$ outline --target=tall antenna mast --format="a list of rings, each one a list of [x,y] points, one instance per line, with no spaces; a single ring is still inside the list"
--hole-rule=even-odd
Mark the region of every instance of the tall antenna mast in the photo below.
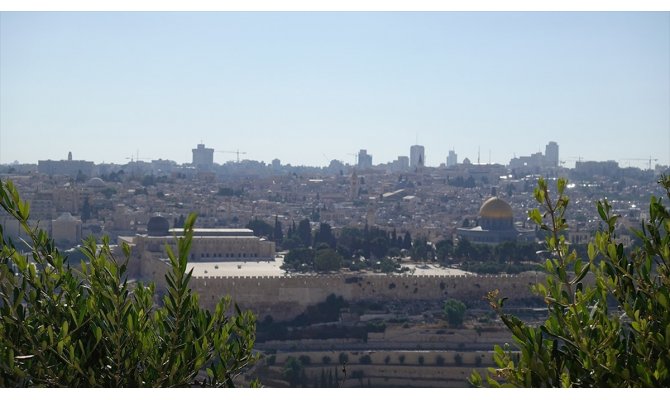
[[[478,154],[477,163],[479,166],[480,162],[480,146],[478,146]]]

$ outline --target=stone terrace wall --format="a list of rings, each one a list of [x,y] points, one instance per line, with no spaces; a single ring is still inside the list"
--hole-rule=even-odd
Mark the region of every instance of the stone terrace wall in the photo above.
[[[191,287],[200,294],[201,305],[212,309],[220,297],[228,294],[243,309],[254,310],[259,320],[270,314],[276,321],[290,319],[300,314],[308,306],[324,301],[328,295],[333,294],[340,296],[349,301],[374,300],[437,300],[449,298],[455,298],[465,301],[480,301],[490,290],[499,289],[501,296],[516,299],[534,297],[530,290],[530,285],[544,281],[543,275],[503,276],[438,276],[370,275],[349,275],[294,276],[286,277],[224,277],[192,278]]]

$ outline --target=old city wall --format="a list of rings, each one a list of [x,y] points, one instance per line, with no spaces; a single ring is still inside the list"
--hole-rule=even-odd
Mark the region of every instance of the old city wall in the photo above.
[[[391,301],[396,300],[435,300],[454,298],[466,301],[480,301],[490,291],[498,289],[501,296],[516,300],[535,296],[530,291],[530,285],[544,280],[542,275],[500,276],[443,276],[367,275],[355,275],[296,276],[284,277],[249,277],[193,278],[190,286],[200,294],[201,305],[212,309],[220,297],[228,295],[244,309],[249,309],[255,312],[260,320],[269,314],[276,320],[291,319],[304,311],[306,307],[324,301],[328,295],[333,294],[340,296],[349,301],[374,300]]]

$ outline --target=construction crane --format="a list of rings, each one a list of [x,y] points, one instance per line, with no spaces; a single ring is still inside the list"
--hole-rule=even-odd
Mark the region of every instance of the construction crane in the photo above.
[[[140,158],[139,155],[139,151],[138,149],[134,158],[132,154],[130,157],[126,157],[125,159],[130,161],[131,162],[142,160],[150,160],[150,158]]]
[[[216,151],[214,152],[221,153],[225,153],[236,154],[237,158],[237,163],[241,162],[239,157],[241,153],[242,154],[244,155],[248,153],[244,152],[240,152],[239,149],[236,151]]]
[[[629,161],[629,167],[630,165],[630,161],[648,161],[648,169],[651,170],[652,161],[654,161],[655,162],[659,160],[656,158],[652,158],[651,156],[648,158],[630,158],[620,159],[623,161]]]
[[[559,162],[561,166],[565,165],[567,159],[568,160],[575,160],[579,162],[583,161],[581,156],[571,156],[573,157],[568,157],[561,160]]]
[[[132,157],[127,157],[124,159],[129,160],[130,160],[131,164],[133,162],[136,162],[140,160],[150,160],[150,158],[135,158],[131,156]]]

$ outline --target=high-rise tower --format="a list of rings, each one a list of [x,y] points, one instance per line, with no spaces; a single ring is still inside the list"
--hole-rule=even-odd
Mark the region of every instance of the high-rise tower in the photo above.
[[[362,148],[359,152],[358,157],[358,168],[363,169],[368,169],[372,167],[372,155],[367,153],[367,150],[363,149]]]
[[[410,147],[410,168],[414,169],[421,168],[425,166],[425,151],[424,146],[418,145],[414,145]]]
[[[450,150],[446,162],[447,167],[449,167],[457,165],[457,155],[454,150]]]
[[[196,149],[192,149],[193,157],[193,165],[196,169],[201,170],[207,170],[213,167],[213,157],[214,149],[210,148],[206,148],[204,144],[198,144]]]
[[[545,147],[545,155],[546,165],[550,167],[558,167],[559,163],[559,147],[557,143],[551,140]]]

